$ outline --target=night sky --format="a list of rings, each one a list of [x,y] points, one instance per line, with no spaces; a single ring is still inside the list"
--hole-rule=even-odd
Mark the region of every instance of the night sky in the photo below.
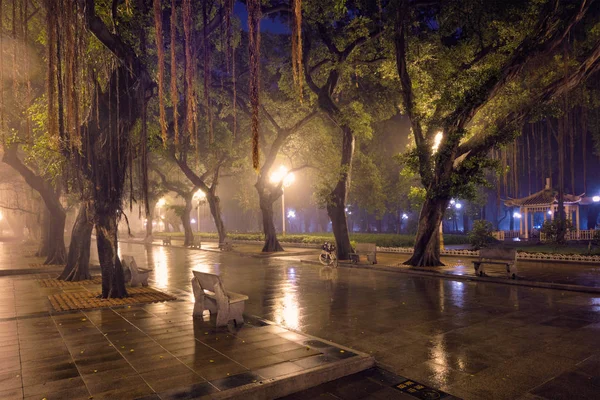
[[[288,25],[282,22],[277,19],[272,19],[267,17],[263,17],[261,21],[260,27],[262,32],[266,32],[279,34],[284,33],[290,33],[291,31]],[[241,26],[244,31],[248,31],[247,18],[248,18],[246,5],[240,2],[236,2],[234,6],[234,13],[240,18],[241,22]]]

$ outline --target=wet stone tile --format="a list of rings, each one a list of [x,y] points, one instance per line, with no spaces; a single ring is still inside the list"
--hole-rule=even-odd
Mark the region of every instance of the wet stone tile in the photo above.
[[[164,391],[159,393],[160,399],[165,400],[184,400],[193,399],[213,393],[219,391],[214,386],[207,382],[195,384],[185,387]]]
[[[305,369],[300,366],[290,362],[284,362],[270,366],[258,369],[253,371],[264,378],[269,379],[281,377],[287,375],[301,371]]]
[[[248,384],[255,383],[261,381],[262,377],[252,372],[245,372],[243,373],[230,376],[225,378],[214,380],[210,382],[212,384],[222,391],[234,388]]]

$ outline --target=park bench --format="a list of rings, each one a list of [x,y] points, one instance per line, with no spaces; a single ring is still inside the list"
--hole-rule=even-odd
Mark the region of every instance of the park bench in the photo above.
[[[195,317],[202,317],[204,310],[209,310],[210,314],[217,314],[216,323],[216,327],[225,326],[233,319],[235,325],[244,323],[243,314],[246,299],[248,301],[248,296],[232,292],[226,291],[219,275],[197,271],[192,271],[194,276],[191,281],[195,300],[193,315]]]
[[[125,255],[121,258],[121,262],[126,282],[129,282],[132,287],[134,287],[140,284],[143,286],[148,286],[148,275],[153,270],[144,268],[139,268],[136,263],[134,257]]]
[[[366,255],[367,261],[373,264],[377,264],[376,253],[376,243],[357,243],[355,249],[356,252],[350,254],[351,259],[354,264],[360,262],[360,255]]]
[[[223,251],[232,251],[233,249],[233,245],[231,239],[227,238],[225,238],[224,241],[219,243],[219,249]]]
[[[162,240],[162,244],[165,245],[171,245],[171,238],[169,235],[168,237],[164,237]]]
[[[511,249],[499,247],[493,248],[483,248],[479,250],[479,258],[477,261],[473,261],[476,276],[485,276],[484,264],[494,264],[505,265],[508,277],[514,279],[516,278],[517,270],[516,263],[517,253],[515,249]]]
[[[192,248],[200,249],[201,247],[201,241],[200,237],[192,236],[192,242],[189,247]]]

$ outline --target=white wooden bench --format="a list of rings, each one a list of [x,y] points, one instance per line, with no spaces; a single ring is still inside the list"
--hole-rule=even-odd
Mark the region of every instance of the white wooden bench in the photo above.
[[[475,270],[475,274],[479,276],[484,276],[485,274],[484,264],[496,264],[505,265],[508,277],[514,279],[516,278],[517,274],[517,265],[516,267],[517,251],[514,249],[510,249],[499,247],[495,248],[483,248],[479,250],[479,259],[473,262]]]
[[[226,291],[223,286],[220,276],[213,274],[196,271],[192,271],[194,276],[191,281],[195,300],[193,315],[195,317],[202,317],[204,310],[208,310],[212,314],[217,313],[216,326],[218,327],[227,325],[229,321],[233,320],[236,326],[244,322],[243,313],[246,299],[248,301],[248,296],[241,294]]]
[[[192,242],[189,247],[192,248],[201,249],[201,241],[200,237],[192,236]]]
[[[165,245],[171,245],[171,238],[169,235],[168,237],[164,237],[162,240],[162,244]]]
[[[128,281],[132,287],[134,287],[140,284],[143,286],[148,286],[148,276],[152,269],[140,268],[137,265],[134,258],[131,256],[124,255],[121,259],[121,262],[124,274],[126,278],[126,282]]]
[[[230,238],[225,238],[224,241],[219,243],[219,249],[223,251],[232,251],[233,249],[233,244]]]
[[[351,259],[354,264],[360,262],[360,256],[366,256],[368,262],[372,264],[377,264],[376,253],[376,243],[357,243],[355,249],[356,252],[350,254]]]

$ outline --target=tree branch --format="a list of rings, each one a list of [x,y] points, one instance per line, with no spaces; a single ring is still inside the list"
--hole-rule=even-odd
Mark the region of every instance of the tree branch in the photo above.
[[[541,105],[550,103],[555,98],[567,93],[596,73],[600,71],[600,41],[598,41],[588,54],[578,68],[566,77],[562,77],[557,79],[548,85],[535,96],[531,96],[527,105],[520,110],[512,113],[505,117],[498,119],[496,124],[497,128],[495,132],[489,135],[478,135],[473,137],[466,142],[459,146],[457,154],[460,156],[467,154],[469,158],[486,154],[500,141],[509,134],[511,130],[517,129],[533,108]]]

